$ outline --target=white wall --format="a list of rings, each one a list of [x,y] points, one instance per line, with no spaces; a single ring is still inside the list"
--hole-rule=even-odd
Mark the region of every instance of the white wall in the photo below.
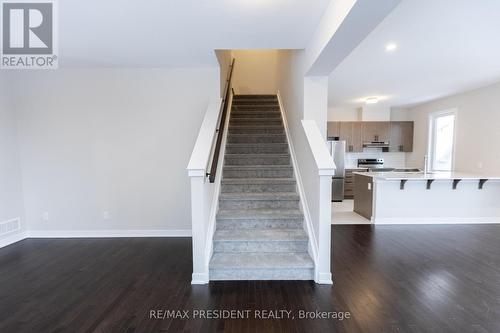
[[[480,173],[491,173],[498,174],[500,169],[500,151],[497,146],[500,141],[500,114],[499,110],[500,102],[500,83],[491,86],[441,99],[408,109],[408,119],[415,121],[414,152],[408,155],[407,161],[409,165],[422,167],[424,156],[427,150],[428,136],[428,115],[432,112],[456,108],[458,113],[457,117],[455,163],[455,169],[458,171]]]
[[[14,81],[14,102],[19,124],[20,152],[24,190],[26,220],[30,229],[35,231],[114,230],[187,230],[191,229],[189,184],[186,167],[210,98],[219,95],[219,68],[200,68],[196,69],[81,69],[16,73]],[[49,221],[42,220],[43,212],[48,212]],[[109,219],[104,218],[104,211],[109,211]]]
[[[328,121],[360,121],[360,113],[358,109],[359,108],[351,107],[339,107],[329,106],[328,111]]]
[[[23,208],[22,187],[21,170],[19,161],[18,140],[16,118],[12,107],[10,95],[10,82],[8,76],[3,72],[0,77],[0,223],[16,218],[23,220]],[[0,240],[6,237],[0,236]],[[24,228],[23,223],[21,223],[23,230]],[[11,236],[11,234],[5,236]]]
[[[235,59],[235,68],[234,68],[232,84],[236,94],[276,94],[277,90],[276,74],[277,58],[278,50],[233,50],[233,55]]]
[[[279,51],[278,74],[278,83],[279,91],[286,114],[292,142],[299,167],[299,170],[306,195],[306,202],[308,206],[314,226],[314,231],[316,235],[319,233],[319,212],[318,207],[319,199],[318,195],[319,179],[316,165],[309,146],[308,141],[302,126],[301,121],[304,116],[304,91],[303,60],[303,51],[285,50]]]
[[[220,96],[223,97],[225,87],[230,65],[233,58],[233,52],[230,50],[216,50],[215,52],[219,64],[220,70]]]

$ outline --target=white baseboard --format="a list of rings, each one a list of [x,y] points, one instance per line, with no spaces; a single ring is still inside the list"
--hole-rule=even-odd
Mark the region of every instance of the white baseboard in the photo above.
[[[333,284],[332,278],[332,274],[330,273],[318,273],[318,278],[316,282],[319,284]]]
[[[2,248],[20,241],[26,238],[27,238],[27,233],[23,231],[21,232],[17,232],[10,235],[3,236],[0,240],[0,248]]]
[[[191,284],[199,285],[202,284],[207,284],[209,281],[209,277],[208,273],[193,273],[192,275],[192,279]]]
[[[399,225],[422,224],[500,224],[500,217],[488,218],[459,218],[461,217],[453,218],[410,218],[407,217],[403,218],[373,218],[372,221],[374,224],[383,225]]]
[[[142,230],[138,229],[136,230],[31,230],[27,232],[27,237],[30,238],[110,238],[133,237],[191,237],[191,229],[169,230],[168,229],[162,230]]]

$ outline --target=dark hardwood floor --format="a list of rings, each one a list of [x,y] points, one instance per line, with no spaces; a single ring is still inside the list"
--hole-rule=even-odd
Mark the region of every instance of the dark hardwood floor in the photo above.
[[[332,228],[334,286],[328,286],[305,282],[218,282],[203,286],[190,286],[191,260],[191,243],[189,238],[109,239],[28,239],[0,250],[0,332],[213,332],[469,332],[500,332],[500,225],[440,226],[336,226]],[[192,311],[196,309],[287,310],[297,317],[299,310],[350,312],[351,318],[342,320],[328,319],[254,319],[254,311],[249,319],[150,319],[150,311],[155,309]]]

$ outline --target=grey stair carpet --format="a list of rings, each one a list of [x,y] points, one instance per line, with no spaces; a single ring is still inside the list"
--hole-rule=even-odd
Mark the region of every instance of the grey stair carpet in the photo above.
[[[219,209],[216,219],[216,229],[213,241],[213,255],[210,262],[210,280],[312,280],[314,276],[314,264],[307,251],[309,239],[304,229],[304,216],[300,209],[300,198],[298,194],[285,131],[276,95],[235,95],[233,101],[228,132],[219,200]]]

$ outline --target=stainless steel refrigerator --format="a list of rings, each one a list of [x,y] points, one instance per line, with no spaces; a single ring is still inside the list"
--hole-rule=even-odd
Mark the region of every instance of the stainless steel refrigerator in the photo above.
[[[344,192],[345,170],[345,159],[346,141],[329,141],[330,148],[331,154],[334,160],[336,166],[335,173],[332,180],[332,201],[339,202],[344,201]]]

